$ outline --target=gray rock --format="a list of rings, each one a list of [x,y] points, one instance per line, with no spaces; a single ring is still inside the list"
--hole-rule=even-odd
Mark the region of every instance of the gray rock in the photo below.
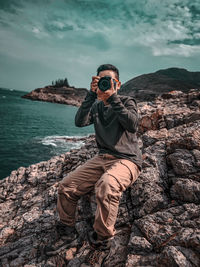
[[[195,266],[197,267],[200,265],[200,261],[198,255],[191,250],[192,249],[187,249],[183,247],[177,246],[169,246],[165,247],[160,256],[158,260],[160,266],[172,267],[176,267],[180,266],[180,267],[184,266],[191,267]]]
[[[188,174],[197,172],[197,170],[194,165],[195,160],[194,159],[193,155],[188,150],[184,149],[176,149],[174,153],[170,154],[169,157],[168,157],[171,163],[175,173],[178,175],[188,175]]]
[[[172,198],[180,200],[184,202],[200,203],[200,184],[199,182],[188,179],[183,179],[179,178],[181,179],[175,179],[175,181],[173,185],[170,190],[170,191]]]

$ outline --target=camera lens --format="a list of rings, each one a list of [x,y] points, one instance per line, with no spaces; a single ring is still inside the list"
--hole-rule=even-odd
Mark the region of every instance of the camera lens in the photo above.
[[[111,88],[111,77],[109,76],[105,76],[101,78],[100,79],[98,83],[98,86],[101,91],[105,91]]]

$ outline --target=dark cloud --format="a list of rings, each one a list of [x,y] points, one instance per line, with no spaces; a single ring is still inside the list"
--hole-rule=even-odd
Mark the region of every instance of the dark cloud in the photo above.
[[[15,14],[17,14],[17,8],[21,8],[22,6],[22,5],[21,1],[17,0],[19,1],[15,0],[0,0],[0,9],[5,11],[8,12]]]
[[[57,23],[52,24],[46,23],[44,26],[44,27],[47,31],[51,33],[52,32],[60,32],[58,31],[63,32],[70,31],[74,30],[74,27],[72,25],[68,25],[66,24],[62,26],[62,23],[58,24],[60,23],[55,24]]]
[[[110,43],[105,36],[101,33],[93,33],[95,34],[91,34],[88,36],[84,35],[81,37],[80,38],[79,42],[82,44],[89,46],[92,46],[98,49],[98,50],[105,51],[110,49],[111,48],[111,44]]]
[[[114,1],[100,0],[96,1],[80,0],[65,0],[66,6],[71,8],[75,10],[77,14],[80,14],[80,16],[85,18],[88,21],[98,21],[102,22],[106,24],[111,22],[111,19],[119,20],[124,19],[124,15],[126,15],[126,19],[127,23],[130,19],[134,19],[133,18],[130,11],[129,10],[133,7],[132,4],[127,5],[125,2],[118,0]]]
[[[196,3],[192,1],[188,3],[188,8],[189,8],[192,15],[194,19],[198,19],[200,16],[200,5],[199,1],[198,4],[196,1]]]
[[[200,45],[200,38],[198,39],[190,39],[176,40],[169,42],[167,43],[172,44],[182,44],[186,45],[195,46]]]
[[[7,28],[5,27],[9,27],[9,23],[8,23],[4,21],[0,18],[0,24],[1,26]]]

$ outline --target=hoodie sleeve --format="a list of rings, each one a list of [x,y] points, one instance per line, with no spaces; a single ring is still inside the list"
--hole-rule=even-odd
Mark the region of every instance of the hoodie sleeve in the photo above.
[[[93,123],[92,110],[92,106],[95,101],[97,97],[96,93],[92,91],[89,91],[86,96],[84,101],[82,103],[77,112],[75,116],[75,125],[78,127],[82,127],[87,126]]]
[[[122,126],[128,131],[134,133],[137,131],[138,123],[138,119],[137,104],[134,98],[130,97],[128,99],[125,103],[126,104],[123,104],[119,96],[115,93],[114,94],[110,96],[107,100],[107,102],[111,104],[112,108],[117,115],[119,121]]]

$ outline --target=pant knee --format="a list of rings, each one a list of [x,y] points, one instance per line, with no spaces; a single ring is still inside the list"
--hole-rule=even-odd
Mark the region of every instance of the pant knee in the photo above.
[[[111,177],[107,176],[106,179],[103,179],[99,180],[95,187],[95,193],[96,199],[100,200],[101,201],[105,201],[105,200],[109,202],[113,200],[114,201],[119,201],[121,193],[119,187],[115,182],[113,177]]]
[[[73,184],[67,181],[66,183],[66,181],[62,182],[62,180],[59,184],[58,189],[58,196],[61,195],[59,196],[64,196],[65,199],[68,199],[76,202],[79,198],[80,197],[76,195],[78,194],[75,194],[76,191],[74,187],[73,188]]]
[[[68,187],[68,184],[65,183],[65,184],[61,181],[60,180],[58,187],[58,193],[64,193]]]
[[[95,190],[95,195],[97,199],[103,199],[107,198],[108,195],[111,191],[108,183],[103,181],[102,181],[96,185]]]

